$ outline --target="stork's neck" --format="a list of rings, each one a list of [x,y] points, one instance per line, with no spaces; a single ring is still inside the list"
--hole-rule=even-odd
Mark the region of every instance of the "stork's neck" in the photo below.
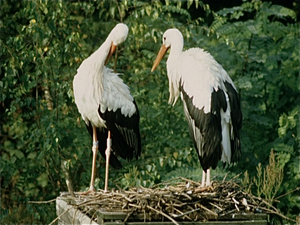
[[[182,52],[183,46],[183,41],[179,40],[177,40],[177,41],[172,44],[171,43],[170,49],[170,53],[167,62],[167,66],[168,74],[171,69],[172,71],[172,67],[173,67],[177,65],[177,60],[180,56]]]
[[[176,65],[176,63],[174,61],[179,58],[180,54],[182,53],[183,45],[183,41],[181,37],[179,37],[174,41],[175,42],[171,44],[170,49],[170,53],[167,61],[167,65],[168,67],[172,64]]]
[[[183,47],[183,43],[182,42],[178,42],[173,45],[171,45],[170,50],[169,58],[173,59],[171,58],[174,58],[175,59],[179,57],[182,52]]]
[[[88,62],[85,65],[85,66],[87,70],[91,70],[91,68],[93,72],[88,74],[91,76],[91,83],[92,81],[95,85],[93,86],[98,88],[95,88],[94,93],[97,93],[97,96],[101,96],[103,91],[103,80],[105,65],[104,66],[107,56],[108,56],[111,45],[111,41],[108,37],[103,44],[88,58],[84,61]]]
[[[177,61],[179,58],[182,52],[183,46],[183,42],[178,42],[174,44],[176,45],[171,45],[170,49],[170,53],[167,62],[167,68],[169,83],[169,94],[170,92],[169,100],[169,104],[173,103],[173,105],[175,104],[179,96],[179,87],[180,73],[178,73],[176,67],[178,63]]]
[[[103,44],[89,57],[94,58],[95,63],[100,66],[104,66],[105,61],[109,53],[109,52],[111,45],[111,41],[108,37]]]

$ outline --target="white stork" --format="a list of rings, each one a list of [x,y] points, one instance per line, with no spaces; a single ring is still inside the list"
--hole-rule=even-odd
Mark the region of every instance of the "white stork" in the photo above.
[[[201,186],[210,186],[210,167],[215,168],[220,160],[229,164],[237,160],[241,153],[241,149],[239,131],[242,125],[242,116],[239,98],[235,87],[231,79],[221,65],[207,52],[200,48],[192,48],[186,51],[182,51],[184,43],[183,37],[181,33],[178,29],[168,29],[163,36],[163,43],[153,65],[151,72],[153,72],[168,49],[171,48],[167,62],[167,71],[169,82],[169,104],[175,104],[180,94],[183,102],[185,115],[189,126],[189,131],[198,154],[201,165],[203,169],[202,181]],[[204,178],[207,173],[207,179]]]
[[[103,44],[93,54],[83,61],[78,69],[73,81],[73,87],[76,105],[93,139],[93,144],[92,148],[93,154],[92,169],[90,187],[87,193],[91,192],[95,192],[94,184],[96,165],[96,159],[98,148],[101,154],[106,160],[105,186],[104,190],[107,191],[108,185],[108,169],[110,165],[117,169],[123,167],[117,156],[130,160],[134,157],[137,159],[141,152],[141,144],[139,126],[139,112],[135,101],[131,95],[128,86],[124,84],[118,73],[115,73],[110,69],[105,66],[111,56],[115,50],[117,46],[126,40],[128,33],[128,28],[124,23],[119,23],[112,30]]]

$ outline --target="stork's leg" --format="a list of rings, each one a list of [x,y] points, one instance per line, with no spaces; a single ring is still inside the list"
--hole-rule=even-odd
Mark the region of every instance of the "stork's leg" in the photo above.
[[[105,152],[106,156],[106,162],[105,179],[105,186],[104,191],[107,192],[108,190],[108,183],[109,167],[109,163],[111,151],[112,141],[111,136],[111,132],[109,131],[108,130],[107,146],[107,148]]]
[[[94,187],[94,183],[96,171],[96,161],[98,149],[98,145],[97,134],[96,127],[93,126],[93,143],[92,150],[93,154],[92,167],[91,178],[89,190],[85,192],[76,192],[76,194],[85,195],[89,194],[90,193],[94,194],[96,191],[96,189]]]
[[[211,186],[210,175],[210,169],[207,169],[206,173],[203,169],[202,179],[201,186],[201,187],[210,186]]]
[[[88,192],[96,192],[95,187],[94,189],[94,185],[96,170],[96,161],[98,149],[98,145],[97,134],[96,127],[93,126],[93,144],[92,148],[93,154],[92,169],[91,178],[90,187]]]
[[[201,187],[205,187],[205,180],[206,174],[204,170],[203,169],[202,178]]]
[[[210,169],[207,169],[206,175],[207,174],[206,182],[206,186],[211,186],[210,177]]]

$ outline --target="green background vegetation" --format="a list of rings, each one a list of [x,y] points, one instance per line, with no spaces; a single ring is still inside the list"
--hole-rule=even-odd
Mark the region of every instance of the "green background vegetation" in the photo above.
[[[101,45],[116,23],[123,22],[129,26],[130,30],[127,40],[119,47],[114,59],[107,65],[123,73],[122,77],[130,89],[139,107],[141,116],[142,156],[136,161],[123,163],[124,169],[110,171],[109,187],[149,186],[179,176],[201,180],[200,164],[188,133],[188,128],[180,101],[173,107],[167,104],[168,96],[168,82],[166,72],[166,56],[153,74],[149,71],[160,47],[163,31],[174,26],[182,31],[185,41],[185,48],[200,47],[210,52],[227,71],[235,83],[241,97],[243,116],[243,127],[241,131],[242,147],[242,157],[237,165],[224,169],[220,166],[212,173],[213,179],[220,180],[230,171],[227,177],[229,179],[240,173],[246,173],[238,178],[254,194],[270,199],[285,195],[273,203],[284,214],[293,218],[299,214],[300,196],[299,190],[292,192],[300,183],[299,152],[299,36],[299,2],[295,1],[281,3],[260,1],[200,1],[196,0],[182,1],[114,1],[110,0],[96,1],[37,1],[23,1],[1,0],[1,19],[0,23],[1,47],[0,51],[1,63],[0,99],[1,145],[1,223],[48,224],[55,218],[55,204],[33,204],[28,201],[44,201],[53,199],[67,189],[63,166],[68,170],[76,191],[83,190],[89,186],[92,159],[91,140],[74,102],[72,82],[80,63]],[[282,171],[282,181],[276,190],[263,191],[263,171],[267,171],[268,177]],[[96,188],[104,188],[104,160],[99,159]]]

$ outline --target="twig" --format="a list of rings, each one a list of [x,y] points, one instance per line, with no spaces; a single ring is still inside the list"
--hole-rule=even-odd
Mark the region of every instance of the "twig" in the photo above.
[[[97,212],[96,210],[92,215],[91,220],[92,223],[93,218],[96,219],[95,214],[96,216]]]
[[[263,199],[262,198],[262,202],[269,206],[271,208],[275,211],[278,212],[278,209],[277,209],[272,205],[268,202]]]
[[[134,207],[138,209],[142,209],[140,208],[142,207],[135,204],[130,203],[127,205]]]
[[[174,208],[174,209],[175,211],[181,214],[182,214],[184,213],[179,210],[180,209]],[[186,218],[192,221],[192,218],[188,217],[190,216],[184,215],[183,219],[184,218]]]
[[[271,210],[267,208],[263,207],[257,207],[262,210],[263,210],[272,214],[275,214],[287,220],[295,222],[297,221],[290,218],[285,216],[279,212]],[[253,207],[254,208],[256,207],[253,205],[248,204],[248,205]]]
[[[199,203],[196,204],[201,207],[203,209],[207,211],[211,214],[215,216],[216,218],[218,215],[218,214],[212,211],[201,204]]]
[[[295,188],[295,189],[284,194],[280,196],[275,198],[274,200],[278,200],[278,199],[283,197],[293,192],[300,190],[300,187],[299,187]]]
[[[131,210],[133,211],[129,212],[123,222],[123,225],[126,225],[126,223],[128,219],[132,214],[135,210]]]
[[[278,210],[272,205],[271,204],[260,197],[252,196],[252,197],[257,199],[261,201],[263,203],[271,208],[275,211],[278,212]]]
[[[234,180],[242,174],[242,172],[238,174],[228,181],[230,182]]]
[[[224,183],[227,177],[230,172],[227,172],[224,177],[222,181],[222,183]]]
[[[43,201],[28,201],[29,204],[45,204],[49,203],[54,202],[57,200],[55,199],[51,199],[53,200]]]
[[[179,225],[175,220],[168,215],[161,211],[159,211],[155,209],[148,205],[147,204],[147,208],[156,212],[159,214],[160,214],[167,218],[174,223],[174,224]]]
[[[121,193],[114,193],[114,195],[119,195],[121,197],[125,198],[128,202],[132,202],[132,199],[128,198],[125,194]]]
[[[186,197],[187,199],[192,200],[192,198],[188,195],[184,193],[180,193],[180,195]]]
[[[195,212],[196,212],[202,209],[200,208],[199,208],[192,210],[178,215],[174,214],[173,216],[174,218],[178,218],[189,214]]]
[[[75,206],[80,207],[88,204],[96,200],[90,199],[88,200],[87,200],[83,202],[76,204],[73,205],[77,205]]]
[[[215,204],[214,204],[211,202],[208,203],[213,206],[218,209],[218,210],[223,211],[223,209]]]
[[[178,178],[184,181],[196,184],[197,186],[201,186],[201,184],[200,183],[187,178],[181,177]]]
[[[48,225],[50,225],[54,224],[58,219],[60,219],[61,216],[68,212],[71,208],[70,208],[66,210],[62,213],[55,219]]]

